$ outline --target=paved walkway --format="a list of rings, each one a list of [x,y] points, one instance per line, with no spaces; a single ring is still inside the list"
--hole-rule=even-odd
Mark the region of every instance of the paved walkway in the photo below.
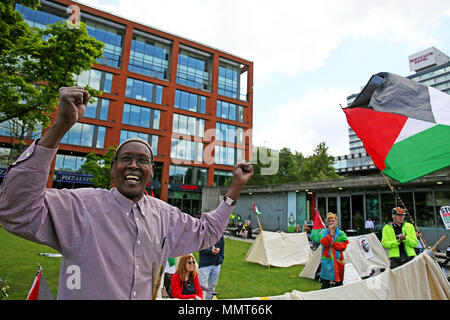
[[[237,237],[229,235],[224,235],[224,238],[228,238],[229,239],[241,241],[248,242],[252,243],[255,239],[254,238],[248,239],[243,238],[241,237]]]

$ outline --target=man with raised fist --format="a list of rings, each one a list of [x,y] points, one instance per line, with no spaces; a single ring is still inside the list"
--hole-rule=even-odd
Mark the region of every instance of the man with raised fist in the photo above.
[[[63,137],[77,121],[83,117],[89,97],[88,92],[81,87],[66,87],[59,90],[59,105],[56,121],[42,138],[34,142],[8,169],[0,190],[0,222],[6,230],[25,239],[50,246],[63,254],[60,270],[58,299],[150,299],[152,295],[152,272],[164,265],[169,257],[175,257],[210,247],[216,243],[223,233],[242,189],[253,173],[253,167],[247,162],[238,163],[233,170],[233,181],[224,199],[214,211],[204,213],[199,220],[183,213],[178,209],[158,199],[144,195],[146,184],[153,175],[155,167],[152,148],[146,141],[135,138],[128,139],[118,146],[111,168],[111,173],[116,185],[110,190],[89,188],[71,189],[61,189],[46,188],[51,162]]]

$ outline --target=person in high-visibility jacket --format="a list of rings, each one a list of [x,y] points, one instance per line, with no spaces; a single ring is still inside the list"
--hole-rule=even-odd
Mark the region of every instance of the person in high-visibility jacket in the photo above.
[[[382,231],[382,238],[381,242],[384,248],[389,249],[390,267],[392,269],[402,265],[411,260],[416,256],[415,247],[417,246],[418,242],[414,225],[405,221],[405,210],[399,207],[392,208],[392,215],[393,221],[385,225]]]

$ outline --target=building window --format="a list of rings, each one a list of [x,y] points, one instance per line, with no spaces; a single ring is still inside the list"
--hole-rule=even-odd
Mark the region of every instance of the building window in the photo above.
[[[114,74],[98,70],[93,69],[87,70],[82,72],[81,74],[77,76],[77,85],[84,87],[88,85],[92,88],[101,91],[105,93],[111,93],[112,82]]]
[[[122,123],[131,125],[136,126],[159,130],[160,125],[161,111],[159,110],[125,103],[124,106]]]
[[[223,170],[219,170],[215,169],[214,172],[214,186],[224,186],[227,179],[233,176],[233,172],[231,171]]]
[[[226,165],[233,166],[240,160],[244,159],[244,149],[237,149],[229,147],[216,145],[215,148],[215,160],[214,160],[216,164],[221,164]]]
[[[185,184],[192,185],[207,186],[207,176],[208,176],[206,168],[195,167],[172,165],[170,165],[169,172],[169,184]]]
[[[93,37],[99,41],[105,43],[103,58],[98,58],[97,63],[119,68],[121,63],[123,31],[107,25],[94,21],[82,19],[85,22],[89,36]],[[46,28],[46,25],[53,24],[57,22],[67,20],[68,16],[63,7],[59,10],[55,8],[45,6],[41,6],[37,11],[20,4],[16,4],[16,10],[20,12],[27,23],[32,27],[37,27],[41,29]]]
[[[216,125],[216,140],[220,140],[232,143],[243,144],[244,142],[243,128],[228,124],[217,122]]]
[[[106,127],[101,126],[97,126],[78,122],[65,134],[61,141],[61,143],[80,146],[98,148],[103,148],[105,139]]]
[[[56,154],[55,171],[58,172],[79,173],[83,173],[81,167],[87,159],[84,157],[70,155]]]
[[[134,137],[140,138],[148,142],[152,147],[154,155],[158,155],[158,144],[159,136],[157,135],[153,135],[145,133],[132,131],[125,130],[121,130],[120,141],[121,144],[124,141],[129,138],[136,138]]]
[[[68,19],[63,17],[62,18],[63,12],[52,8],[46,7],[40,7],[40,10],[34,10],[21,4],[17,3],[15,9],[20,12],[25,21],[32,27],[37,27],[43,30],[48,24],[52,24],[61,21]]]
[[[129,70],[135,72],[147,75],[155,78],[169,80],[169,63],[171,46],[166,39],[164,42],[156,40],[154,35],[149,38],[138,35],[133,35],[129,64]]]
[[[13,137],[20,139],[31,139],[33,140],[41,137],[42,133],[42,124],[36,124],[34,131],[30,129],[25,128],[22,121],[15,118],[0,123],[0,135],[4,136]],[[24,128],[27,130],[23,133]]]
[[[225,101],[217,100],[217,110],[216,115],[217,117],[231,120],[236,121],[243,122],[244,120],[244,107],[242,106],[231,103]]]
[[[115,29],[114,27],[109,26],[93,21],[87,20],[83,22],[85,22],[87,27],[88,34],[93,37],[97,40],[102,42],[105,44],[103,57],[99,58],[97,61],[97,63],[106,65],[118,68],[121,66],[122,48],[123,31]]]
[[[218,89],[218,94],[236,99],[240,98],[239,97],[239,67],[221,62],[219,66]]]
[[[203,162],[203,143],[192,141],[180,139],[172,138],[171,143],[171,158],[176,159],[180,159],[193,161],[198,162]]]
[[[210,71],[211,69],[211,55],[206,53],[201,53],[200,51],[193,49],[195,52],[192,51],[180,46],[178,58],[177,73],[177,83],[183,85],[191,87],[202,90],[211,91]]]
[[[205,120],[203,119],[188,116],[174,113],[173,118],[173,126],[172,130],[178,134],[189,135],[199,137],[204,137]]]
[[[102,120],[106,121],[108,117],[109,105],[110,100],[101,98],[97,98],[97,101],[94,103],[89,102],[86,108],[85,117],[90,118]]]
[[[139,100],[150,102],[156,104],[162,104],[162,100],[163,86],[154,84],[152,83],[134,79],[130,78],[127,78],[127,83],[125,96],[128,97]]]
[[[176,90],[175,95],[175,102],[174,104],[175,108],[181,109],[204,114],[206,113],[206,97],[192,93],[180,90]]]
[[[433,195],[431,191],[427,192],[414,192],[415,199],[416,211],[416,224],[423,227],[432,227],[432,228],[436,227],[434,210],[434,206]]]

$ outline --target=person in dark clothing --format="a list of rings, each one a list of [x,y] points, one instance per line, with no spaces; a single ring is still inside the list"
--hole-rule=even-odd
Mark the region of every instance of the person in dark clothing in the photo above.
[[[199,277],[200,283],[206,294],[204,294],[205,298],[208,300],[212,299],[213,294],[212,294],[215,290],[218,280],[220,272],[221,266],[224,260],[224,237],[222,236],[216,244],[212,247],[199,251]]]

